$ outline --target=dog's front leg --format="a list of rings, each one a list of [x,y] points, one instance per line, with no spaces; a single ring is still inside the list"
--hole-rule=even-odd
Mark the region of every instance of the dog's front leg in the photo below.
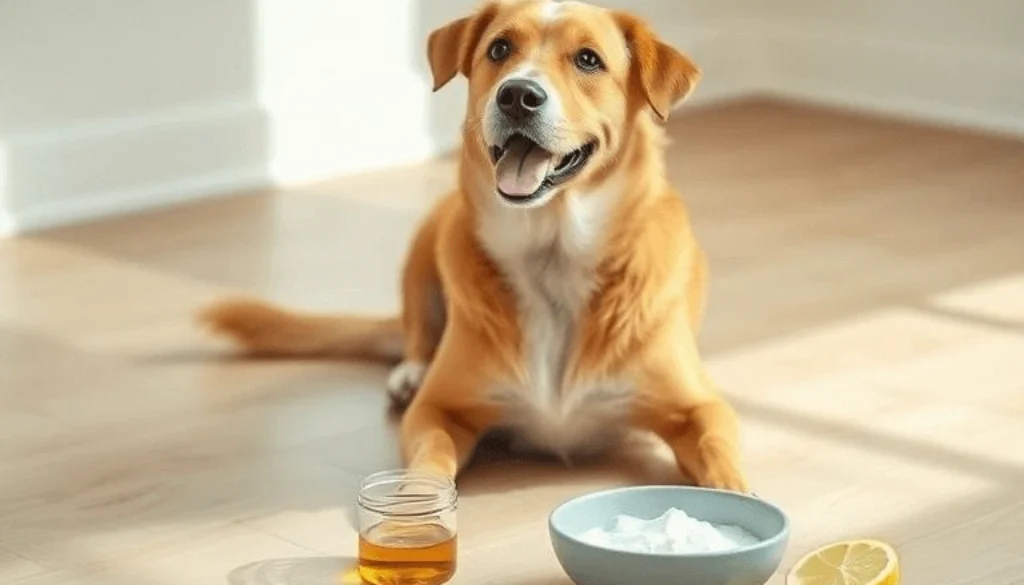
[[[668,335],[663,343],[654,343],[642,361],[636,407],[634,412],[635,424],[660,436],[671,448],[683,472],[691,476],[701,486],[747,493],[750,489],[741,462],[739,425],[735,411],[718,392],[705,369],[690,335]]]
[[[499,419],[498,409],[485,401],[486,390],[492,379],[486,343],[476,337],[471,329],[465,327],[455,318],[441,344],[421,387],[402,419],[400,440],[405,463],[411,469],[440,473],[453,479],[469,460],[481,435],[492,427]]]
[[[706,403],[687,407],[679,407],[663,412],[660,420],[652,421],[657,433],[669,444],[682,470],[694,478],[699,486],[730,490],[745,493],[749,491],[748,482],[743,471],[739,446],[736,415],[733,410],[723,400],[714,400]]]
[[[453,411],[437,404],[416,400],[405,414],[402,422],[401,437],[403,456],[409,469],[441,474],[454,480],[458,473],[471,457],[480,436],[489,427],[490,412]]]

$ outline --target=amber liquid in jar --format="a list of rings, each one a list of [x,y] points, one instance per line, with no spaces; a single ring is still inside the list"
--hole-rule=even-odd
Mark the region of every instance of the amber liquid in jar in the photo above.
[[[370,529],[359,537],[359,572],[363,581],[371,585],[439,585],[450,580],[454,574],[456,566],[457,536],[441,524],[429,524],[401,527],[384,524]]]
[[[455,516],[456,496],[453,484],[450,480],[413,472],[395,471],[372,475],[365,480],[360,493],[360,526],[358,559],[358,572],[363,583],[371,585],[440,585],[449,581],[455,573],[457,558],[457,538]]]

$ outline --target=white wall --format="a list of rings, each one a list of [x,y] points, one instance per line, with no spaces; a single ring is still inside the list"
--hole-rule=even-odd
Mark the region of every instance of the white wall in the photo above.
[[[0,0],[0,233],[27,230],[272,184],[292,184],[420,160],[455,144],[464,92],[462,80],[432,95],[423,51],[427,32],[476,5],[473,0]],[[648,17],[666,39],[691,54],[706,72],[694,104],[758,91],[1024,133],[1024,1],[1008,0],[942,3],[922,0],[596,0],[604,5],[628,8]]]

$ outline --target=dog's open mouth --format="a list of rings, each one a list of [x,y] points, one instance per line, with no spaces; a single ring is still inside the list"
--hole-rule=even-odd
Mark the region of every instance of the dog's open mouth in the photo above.
[[[547,151],[532,140],[520,134],[514,134],[501,146],[491,146],[491,156],[494,164],[498,193],[509,202],[526,203],[539,197],[550,189],[567,181],[577,174],[584,168],[595,149],[596,143],[591,142],[567,154],[559,156]]]

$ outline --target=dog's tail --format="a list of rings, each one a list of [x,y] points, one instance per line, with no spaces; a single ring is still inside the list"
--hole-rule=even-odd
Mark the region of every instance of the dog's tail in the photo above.
[[[261,300],[234,298],[219,301],[205,308],[198,316],[199,323],[215,333],[230,339],[245,352],[258,355],[302,357],[335,357],[396,362],[402,358],[402,337],[401,320],[397,317],[378,318],[343,315],[306,314],[274,306]]]

